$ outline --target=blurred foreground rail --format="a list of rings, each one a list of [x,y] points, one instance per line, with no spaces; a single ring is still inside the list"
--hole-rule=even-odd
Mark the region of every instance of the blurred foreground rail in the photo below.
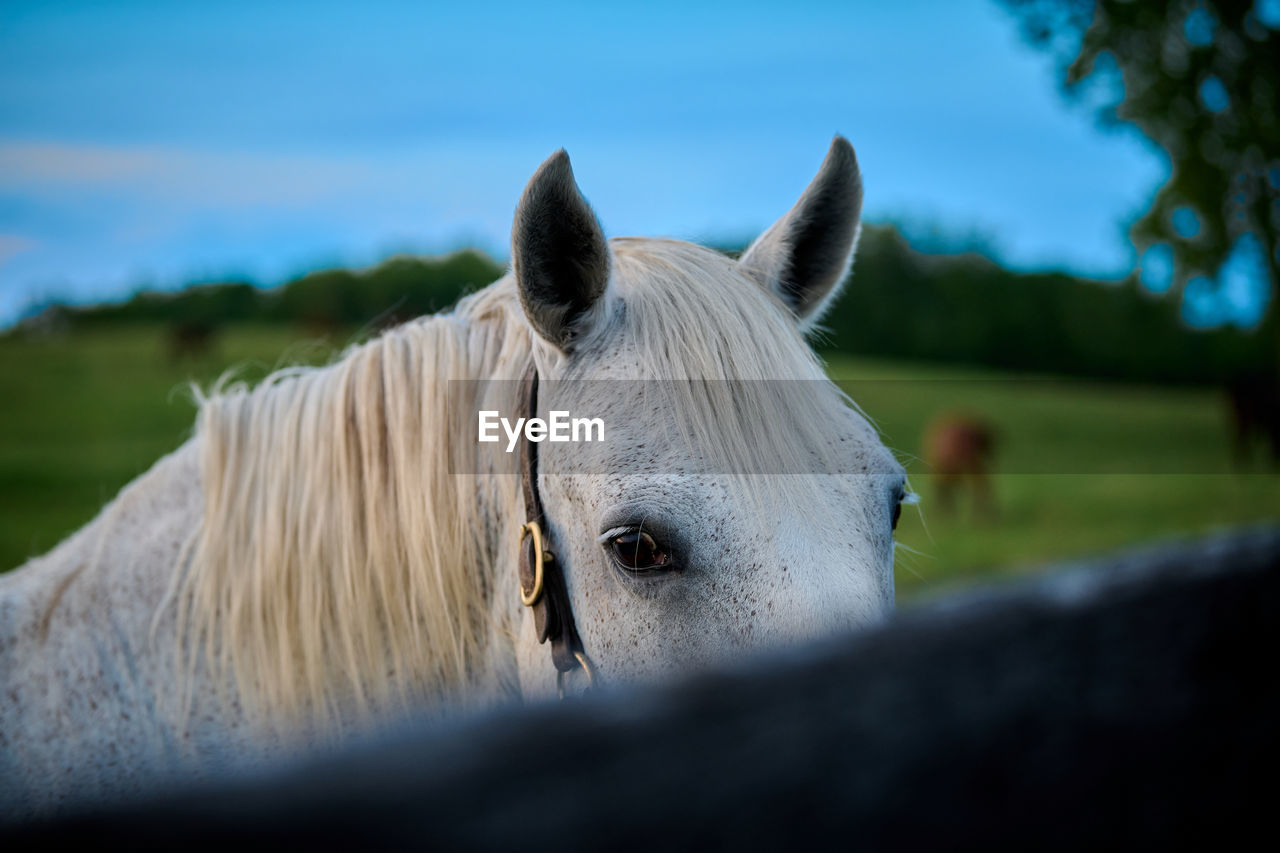
[[[964,847],[992,844],[1061,848],[1225,842],[1263,829],[1269,816],[1280,700],[1274,664],[1280,606],[1280,528],[1260,527],[1063,567],[1031,582],[969,592],[906,610],[882,629],[658,689],[610,691],[558,706],[515,708],[443,725],[410,726],[366,743],[273,772],[0,831],[5,847],[78,843],[136,848],[225,847],[249,841],[291,841],[318,847],[398,848],[433,843],[449,848],[515,849],[531,842],[563,848],[766,848],[828,838],[842,845]]]

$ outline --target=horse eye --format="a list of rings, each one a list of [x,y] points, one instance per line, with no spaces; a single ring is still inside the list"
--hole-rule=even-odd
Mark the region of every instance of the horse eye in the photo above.
[[[896,531],[904,505],[916,505],[921,501],[918,493],[901,489],[896,493],[894,507],[892,513],[892,530]]]
[[[626,532],[610,540],[610,547],[614,558],[622,568],[634,572],[641,572],[668,568],[671,562],[669,553],[663,548],[647,533],[641,530],[635,530]]]

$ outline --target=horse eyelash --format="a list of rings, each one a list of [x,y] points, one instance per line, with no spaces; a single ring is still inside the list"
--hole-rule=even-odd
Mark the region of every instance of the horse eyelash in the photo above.
[[[637,528],[627,526],[622,526],[611,528],[597,537],[597,543],[604,544],[610,540],[626,533],[631,532]]]
[[[637,526],[620,526],[607,530],[597,537],[597,543],[604,544],[615,537],[632,532],[644,532],[644,524],[647,519],[646,515]]]

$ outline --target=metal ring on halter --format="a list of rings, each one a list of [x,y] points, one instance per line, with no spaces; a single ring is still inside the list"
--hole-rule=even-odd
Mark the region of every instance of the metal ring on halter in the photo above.
[[[573,653],[580,667],[586,675],[588,680],[588,689],[595,688],[595,672],[584,652],[580,651],[574,651]],[[558,698],[564,699],[564,680],[565,672],[557,671],[557,684]]]
[[[543,593],[544,585],[544,562],[551,556],[543,550],[543,541],[540,527],[536,521],[530,521],[520,526],[520,539],[522,543],[527,532],[532,534],[535,559],[535,575],[533,588],[527,595],[521,585],[520,590],[522,605],[531,607],[537,603]]]

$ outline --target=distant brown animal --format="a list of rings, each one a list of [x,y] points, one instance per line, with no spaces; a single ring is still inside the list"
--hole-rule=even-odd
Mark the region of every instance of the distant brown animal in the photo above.
[[[967,489],[972,495],[974,509],[979,514],[989,518],[994,516],[995,508],[989,477],[989,471],[995,448],[995,430],[989,423],[975,416],[956,413],[944,413],[933,420],[926,429],[923,441],[924,457],[936,484],[936,501],[942,514],[951,514],[955,511],[957,493]]]
[[[174,363],[180,362],[185,358],[197,359],[209,355],[212,349],[217,329],[213,323],[201,320],[180,321],[171,324],[168,331],[168,345],[170,361]]]
[[[1254,444],[1259,437],[1265,440],[1269,448],[1271,465],[1280,471],[1280,374],[1275,370],[1260,369],[1238,373],[1229,380],[1226,386],[1228,411],[1233,430],[1233,449],[1237,465],[1243,466],[1248,463]]]

